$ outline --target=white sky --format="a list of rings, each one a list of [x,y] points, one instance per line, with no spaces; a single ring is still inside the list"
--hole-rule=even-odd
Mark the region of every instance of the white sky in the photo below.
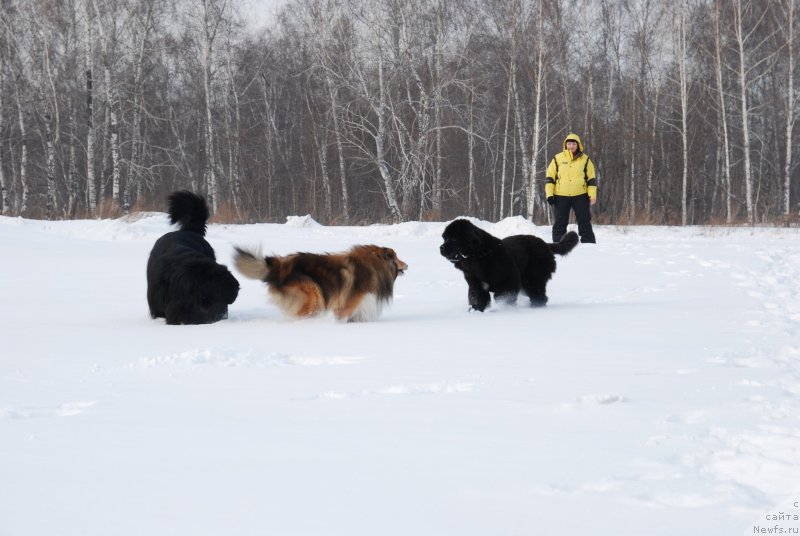
[[[256,28],[266,26],[273,22],[275,13],[279,7],[285,4],[287,0],[242,0],[242,11],[248,19],[250,24]]]

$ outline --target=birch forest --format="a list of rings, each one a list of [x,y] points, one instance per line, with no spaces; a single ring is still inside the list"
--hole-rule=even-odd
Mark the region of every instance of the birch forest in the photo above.
[[[800,127],[800,0],[288,0],[265,27],[248,21],[243,0],[0,0],[0,177],[2,215],[46,219],[118,217],[136,211],[164,211],[166,194],[180,188],[205,194],[217,222],[284,222],[287,215],[310,215],[319,222],[333,225],[445,220],[464,215],[493,221],[517,215],[545,225],[552,217],[543,198],[546,166],[571,131],[579,134],[598,171],[598,202],[593,209],[596,222],[616,224],[778,224],[800,220]]]

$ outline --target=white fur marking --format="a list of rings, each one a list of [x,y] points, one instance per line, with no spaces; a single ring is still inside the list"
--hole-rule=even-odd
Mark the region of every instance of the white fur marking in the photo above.
[[[384,305],[384,301],[378,300],[375,294],[371,293],[367,293],[357,307],[353,311],[348,320],[350,322],[363,322],[375,320],[380,316]]]

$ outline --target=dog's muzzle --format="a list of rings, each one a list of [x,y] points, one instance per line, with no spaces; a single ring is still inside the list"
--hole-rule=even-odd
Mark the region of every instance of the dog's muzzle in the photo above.
[[[402,275],[403,275],[408,268],[408,265],[404,262],[398,259],[396,265],[397,276]]]
[[[456,263],[463,260],[469,257],[460,252],[456,251],[446,251],[445,245],[440,246],[440,247],[440,254],[446,258],[446,259],[452,263]]]

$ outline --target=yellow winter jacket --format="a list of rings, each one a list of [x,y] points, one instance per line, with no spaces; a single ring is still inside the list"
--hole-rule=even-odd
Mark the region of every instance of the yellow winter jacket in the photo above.
[[[597,194],[596,178],[594,165],[587,155],[583,153],[583,146],[579,137],[573,133],[569,133],[563,143],[564,150],[553,157],[546,171],[545,193],[547,198],[554,195],[571,197],[588,193],[589,199],[595,199]],[[578,144],[577,156],[573,158],[573,154],[565,148],[567,140],[575,140]]]

